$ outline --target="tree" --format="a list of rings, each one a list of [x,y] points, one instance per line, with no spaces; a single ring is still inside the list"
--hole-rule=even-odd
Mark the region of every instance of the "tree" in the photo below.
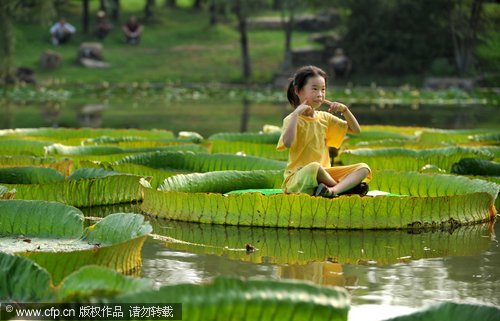
[[[144,10],[145,19],[146,21],[150,19],[153,15],[153,9],[155,6],[155,0],[146,0],[146,2]]]
[[[395,74],[414,73],[422,73],[429,69],[433,61],[444,58],[449,60],[453,56],[448,23],[447,24],[448,11],[447,0],[393,0],[389,1],[371,0],[345,0],[350,12],[347,23],[347,31],[341,44],[353,61],[353,69],[365,72],[378,72]]]
[[[82,28],[84,33],[87,34],[88,34],[89,28],[89,23],[90,19],[89,12],[89,0],[83,0],[82,3],[83,7],[82,24],[83,27]]]
[[[251,64],[249,52],[248,36],[247,27],[247,19],[250,11],[249,2],[250,0],[235,0],[234,3],[233,10],[237,18],[238,22],[238,30],[240,34],[240,41],[242,60],[243,71],[243,75],[244,79],[249,79],[252,74]]]
[[[455,65],[460,73],[467,73],[471,68],[475,60],[474,56],[474,52],[477,42],[477,36],[481,21],[482,13],[483,0],[448,0],[449,10],[449,25],[451,33],[453,48]]]
[[[177,6],[177,0],[165,0],[165,6],[171,8],[176,8]]]
[[[280,1],[274,1],[274,5],[279,7],[281,12],[282,24],[285,36],[284,56],[283,61],[282,70],[286,71],[290,69],[292,65],[292,39],[293,29],[295,22],[295,14],[297,10],[301,8],[302,1],[298,0],[282,0]]]

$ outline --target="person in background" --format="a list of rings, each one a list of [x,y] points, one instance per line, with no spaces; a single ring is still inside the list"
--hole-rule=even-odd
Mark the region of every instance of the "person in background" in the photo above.
[[[334,56],[328,60],[330,66],[331,72],[335,77],[345,77],[349,76],[352,66],[352,64],[351,59],[346,56],[342,48],[337,48],[334,53]]]
[[[95,35],[101,40],[105,38],[112,28],[112,26],[107,19],[105,11],[99,10],[96,15]]]
[[[139,43],[141,35],[143,31],[143,27],[137,20],[136,16],[131,16],[127,22],[122,26],[122,30],[124,34],[125,38],[125,42],[129,44],[135,44]]]
[[[277,145],[277,150],[289,149],[288,163],[284,174],[285,178],[282,186],[284,193],[306,193],[311,195],[331,198],[344,194],[356,194],[365,195],[368,191],[367,183],[371,178],[372,174],[368,165],[364,163],[331,167],[328,147],[339,148],[347,132],[359,133],[361,129],[355,117],[347,106],[338,102],[332,102],[326,99],[326,73],[320,68],[313,66],[306,66],[298,69],[288,87],[287,97],[294,110],[283,121],[283,130]],[[328,111],[322,111],[316,110],[323,104],[329,105]],[[338,118],[332,114],[337,112],[341,113],[344,119]]]
[[[61,19],[50,28],[50,32],[52,37],[52,42],[54,46],[68,42],[71,38],[72,35],[76,32],[76,28],[65,20],[65,18],[59,18]]]

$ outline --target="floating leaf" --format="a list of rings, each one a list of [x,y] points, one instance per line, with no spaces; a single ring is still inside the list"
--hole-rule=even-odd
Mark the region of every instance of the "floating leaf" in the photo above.
[[[220,194],[226,188],[224,184],[217,186],[217,182],[227,182],[235,180],[238,174],[232,173],[224,178],[224,172],[212,172],[204,175],[219,173],[218,181],[212,182],[207,178],[212,176],[189,175],[171,177],[165,187],[171,191],[154,190],[143,186],[144,199],[141,208],[146,213],[169,219],[205,223],[235,225],[339,229],[389,229],[394,228],[443,227],[481,222],[492,220],[496,212],[494,202],[500,187],[493,183],[449,175],[435,175],[406,172],[381,171],[374,174],[374,178],[370,184],[371,189],[380,190],[400,195],[410,195],[399,197],[375,197],[343,196],[332,199],[311,196],[304,194],[281,194],[266,196],[256,193],[224,195]],[[237,184],[230,186],[239,189],[256,188],[245,184],[245,179],[241,179]],[[269,182],[262,181],[260,188],[273,188]],[[208,194],[207,186],[214,187]],[[204,182],[198,184],[197,178]],[[178,190],[190,191],[189,193]]]
[[[135,148],[124,148],[113,146],[67,146],[60,144],[54,144],[45,147],[46,154],[51,155],[107,155],[111,154],[134,153],[141,153],[159,151],[172,151],[185,150],[202,152],[206,150],[205,148],[199,145],[191,144],[153,147]]]
[[[125,213],[116,213],[107,216],[96,224],[88,228],[83,240],[92,243],[115,244],[149,234],[152,230],[151,224],[144,222],[144,218],[141,214]],[[120,227],[119,232],[115,231],[118,225]]]
[[[169,170],[175,170],[197,172],[203,172],[229,170],[253,170],[266,169],[270,170],[279,169],[284,170],[286,166],[285,162],[256,157],[234,155],[214,154],[185,152],[159,152],[127,156],[117,163],[119,164],[128,163],[139,164],[155,168]]]
[[[142,215],[117,213],[105,218],[83,232],[83,215],[78,209],[62,204],[50,202],[13,200],[11,201],[0,201],[0,233],[5,235],[18,236],[19,234],[33,236],[42,236],[54,238],[54,245],[57,245],[57,238],[81,238],[81,242],[87,245],[86,249],[82,249],[63,252],[55,252],[50,249],[41,249],[29,252],[17,252],[15,254],[28,258],[46,269],[50,274],[54,283],[58,283],[67,275],[85,265],[94,264],[105,266],[124,273],[133,273],[141,265],[141,249],[147,235],[151,230],[151,226],[143,220]]]
[[[79,207],[86,206],[104,205],[136,201],[142,199],[139,182],[142,177],[137,175],[119,174],[104,177],[87,179],[69,179],[59,183],[39,184],[26,185],[18,184],[9,185],[10,188],[16,188],[16,199],[56,201]]]
[[[464,158],[452,165],[451,172],[456,174],[467,175],[490,176],[495,176],[500,177],[500,163],[498,162],[490,161],[482,159],[472,158]]]
[[[249,142],[230,141],[216,140],[211,140],[211,153],[233,154],[237,154],[248,155],[265,158],[285,161],[288,157],[288,153],[276,150],[276,144],[265,144]]]
[[[371,149],[365,148],[345,151],[340,154],[340,161],[345,165],[363,162],[368,164],[372,170],[377,170],[388,169],[402,171],[419,171],[423,166],[432,165],[450,171],[453,164],[457,162],[462,158],[471,157],[486,159],[490,159],[495,157],[489,148],[453,147],[448,147],[444,148],[424,149],[419,150],[400,148],[389,148]]]
[[[77,238],[81,236],[83,232],[83,214],[77,208],[60,203],[54,202],[15,200],[0,200],[0,234],[33,236],[46,237],[54,237]]]
[[[207,139],[210,141],[221,141],[242,142],[246,142],[262,144],[272,144],[276,145],[282,132],[264,133],[254,133],[248,132],[246,133],[217,133],[211,136]]]
[[[99,266],[91,265],[83,267],[66,277],[61,283],[58,289],[58,294],[59,301],[72,302],[76,300],[88,300],[93,297],[97,297],[102,298],[106,296],[113,296],[124,293],[129,294],[148,290],[152,288],[152,280],[130,277],[117,273],[113,270]]]
[[[164,286],[157,290],[148,291],[135,294],[119,296],[113,299],[114,302],[125,303],[171,303],[182,302],[182,320],[232,320],[236,315],[238,320],[275,320],[278,315],[280,320],[329,320],[336,321],[347,320],[349,305],[349,295],[345,289],[337,287],[327,287],[317,286],[309,283],[289,280],[284,281],[266,280],[243,280],[219,277],[210,283],[201,285],[187,284]]]
[[[11,255],[0,252],[0,300],[10,302],[19,302],[46,301],[54,298],[54,294],[51,290],[51,282],[49,273],[44,269],[25,258]]]
[[[167,178],[158,188],[161,191],[197,192],[227,193],[234,190],[245,189],[260,188],[264,186],[271,188],[279,188],[283,180],[283,170],[255,170],[253,171],[219,171],[203,173],[181,174]]]
[[[439,321],[443,320],[464,321],[476,320],[487,321],[496,321],[500,319],[500,310],[498,307],[485,305],[445,302],[425,308],[419,311],[406,315],[386,320],[387,321]]]
[[[0,183],[11,184],[45,184],[49,183],[62,182],[65,176],[55,169],[51,168],[37,167],[25,166],[27,167],[22,167],[0,168]]]

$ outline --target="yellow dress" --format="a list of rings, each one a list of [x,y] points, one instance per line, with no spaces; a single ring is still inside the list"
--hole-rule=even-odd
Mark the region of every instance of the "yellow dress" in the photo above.
[[[342,166],[331,167],[328,147],[332,147],[339,148],[347,132],[348,126],[347,122],[327,112],[321,111],[315,111],[314,117],[310,117],[302,115],[298,116],[297,125],[296,136],[290,148],[287,167],[284,175],[285,179],[282,187],[285,193],[302,193],[313,194],[318,184],[316,177],[320,166],[322,166],[332,177],[335,181],[340,181],[349,174],[361,168],[367,168],[370,172],[364,181],[367,182],[371,179],[371,171],[368,165],[364,163]],[[285,150],[282,133],[277,146],[277,150]],[[283,134],[289,123],[291,115],[288,115],[283,122]]]

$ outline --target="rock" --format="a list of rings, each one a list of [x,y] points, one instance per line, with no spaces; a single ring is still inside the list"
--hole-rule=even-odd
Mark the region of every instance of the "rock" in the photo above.
[[[328,9],[330,10],[325,10],[315,15],[303,15],[297,17],[295,25],[297,29],[305,31],[310,31],[317,32],[335,28],[340,24],[340,16],[335,9]]]
[[[43,69],[53,69],[57,68],[62,60],[62,56],[58,54],[58,53],[51,50],[46,50],[41,54],[40,59],[40,67]]]
[[[295,17],[295,28],[304,31],[323,32],[323,31],[337,27],[340,23],[340,16],[335,9],[329,9],[314,15],[300,15]],[[282,19],[281,17],[256,17],[254,18],[249,18],[247,24],[250,29],[265,29],[278,30],[283,28]]]
[[[103,48],[103,47],[101,43],[91,42],[87,43],[82,43],[79,48],[78,53],[78,60],[80,60],[83,58],[98,60],[103,60],[102,54]]]
[[[311,47],[305,47],[292,50],[292,63],[294,66],[315,65],[320,67],[324,66],[327,60],[325,58],[325,54],[324,50]]]
[[[27,83],[32,84],[36,84],[35,74],[33,69],[26,67],[18,67],[16,71],[16,76],[18,80]]]
[[[476,80],[469,78],[445,77],[429,77],[424,80],[423,87],[427,89],[445,89],[454,87],[468,90],[474,88]]]
[[[82,65],[88,68],[106,68],[110,67],[110,65],[109,63],[97,60],[85,58],[82,58],[79,60]]]

